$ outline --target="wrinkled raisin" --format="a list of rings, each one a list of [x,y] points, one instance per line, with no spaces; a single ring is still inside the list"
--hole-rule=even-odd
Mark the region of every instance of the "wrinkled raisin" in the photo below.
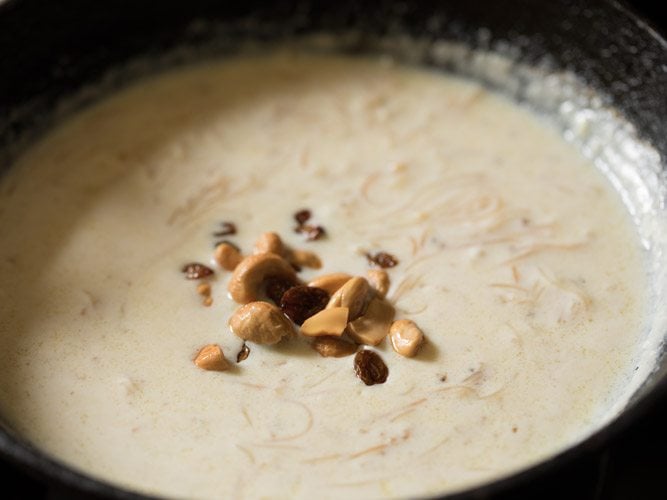
[[[198,279],[212,275],[214,272],[213,270],[202,264],[198,263],[190,263],[183,266],[181,270],[185,275],[186,279]]]
[[[294,218],[300,226],[310,219],[311,215],[311,211],[307,209],[303,209],[298,211],[294,214]]]
[[[295,324],[300,325],[307,319],[325,308],[329,300],[329,294],[323,289],[301,285],[291,288],[284,293],[280,301],[280,306],[286,316],[288,316]]]
[[[235,224],[231,222],[225,221],[220,224],[221,229],[213,234],[213,236],[218,237],[222,237],[236,234],[237,230]]]
[[[304,235],[307,241],[313,241],[319,239],[325,235],[325,231],[323,227],[318,225],[303,224],[295,228],[295,232],[299,233]]]
[[[245,342],[244,342],[240,350],[237,355],[236,362],[239,363],[243,361],[248,358],[250,351],[249,347],[247,346]]]
[[[372,385],[384,383],[387,379],[388,375],[388,369],[379,355],[375,352],[368,349],[360,350],[355,356],[354,361],[354,367],[356,375],[367,385]]]
[[[392,255],[386,252],[379,252],[374,255],[366,252],[366,257],[370,264],[378,266],[382,268],[388,268],[395,267],[398,263],[398,259]]]
[[[296,285],[296,283],[289,279],[282,277],[269,277],[264,281],[265,291],[268,298],[273,301],[276,305],[280,306],[282,295],[288,290]]]

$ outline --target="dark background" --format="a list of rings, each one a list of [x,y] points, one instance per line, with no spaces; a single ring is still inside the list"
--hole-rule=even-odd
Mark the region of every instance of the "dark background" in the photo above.
[[[656,500],[667,499],[667,453],[665,449],[667,442],[667,397],[652,406],[647,413],[635,421],[630,428],[612,440],[602,449],[588,453],[566,466],[550,472],[538,480],[494,497],[500,499],[523,498],[558,499],[562,498],[592,500],[602,499],[625,500],[631,499]],[[0,460],[0,483],[2,490],[1,499],[42,499],[57,500],[73,498],[71,493],[48,485],[15,466]],[[625,1],[651,22],[664,36],[667,32],[667,15],[660,6],[664,2],[645,0]]]

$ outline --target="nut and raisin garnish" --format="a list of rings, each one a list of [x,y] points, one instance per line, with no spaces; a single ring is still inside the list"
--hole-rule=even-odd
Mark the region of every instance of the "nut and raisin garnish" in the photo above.
[[[380,356],[375,352],[369,349],[364,349],[356,353],[354,360],[354,367],[356,375],[368,386],[386,382],[388,375],[388,369]]]
[[[329,301],[329,295],[325,290],[315,287],[300,285],[291,288],[284,292],[280,300],[280,306],[284,314],[292,320],[296,325],[302,325],[304,321],[324,309]]]
[[[393,320],[397,309],[386,296],[391,286],[389,275],[384,269],[394,267],[399,263],[396,257],[384,251],[364,253],[372,267],[365,277],[339,272],[331,272],[315,277],[304,283],[296,274],[304,268],[319,269],[325,266],[316,252],[290,247],[276,232],[265,232],[258,237],[251,254],[243,255],[238,247],[227,240],[218,241],[212,258],[219,268],[232,272],[227,285],[229,297],[240,305],[228,320],[230,331],[244,341],[236,357],[236,364],[248,359],[250,348],[247,343],[273,345],[288,339],[307,339],[312,349],[325,358],[337,358],[354,355],[354,372],[365,385],[383,384],[388,378],[388,368],[378,353],[370,347],[359,350],[360,346],[378,346],[388,338],[395,352],[404,357],[415,356],[424,341],[424,335],[417,325],[409,320]],[[230,368],[220,347],[211,343],[200,351],[195,363],[204,369],[221,371]],[[307,240],[316,240],[326,233],[322,227],[310,223],[312,215],[309,209],[301,209],[292,216],[297,223],[296,232],[304,234]],[[194,261],[181,269],[188,279],[201,279],[214,274],[213,269]],[[212,304],[211,284],[204,280],[198,284],[197,291],[207,306]],[[236,225],[225,221],[215,236],[220,237],[236,233]]]
[[[205,265],[200,263],[193,262],[188,264],[184,265],[181,270],[185,275],[185,279],[200,279],[214,274],[214,271]]]
[[[394,256],[384,251],[381,251],[374,254],[366,253],[365,255],[370,264],[384,269],[389,268],[395,267],[399,263],[398,259]]]

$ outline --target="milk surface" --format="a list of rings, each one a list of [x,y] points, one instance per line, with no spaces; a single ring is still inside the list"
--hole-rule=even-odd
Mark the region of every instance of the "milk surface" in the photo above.
[[[502,476],[551,455],[591,433],[622,392],[642,332],[647,286],[638,239],[622,204],[603,176],[557,133],[527,111],[471,82],[373,60],[279,54],[235,59],[186,68],[140,82],[68,120],[33,147],[1,181],[0,192],[0,411],[9,423],[42,449],[89,475],[149,494],[205,498],[356,498],[417,496],[453,491]],[[275,346],[250,345],[250,357],[226,373],[200,371],[191,361],[201,346],[216,342],[233,362],[242,344],[229,330],[226,322],[237,306],[227,296],[228,272],[218,271],[212,281],[213,306],[206,307],[179,269],[192,260],[210,264],[215,232],[221,221],[234,221],[240,232],[229,238],[248,254],[259,233],[276,230],[289,245],[317,252],[325,266],[300,273],[305,280],[330,271],[364,275],[369,266],[364,252],[387,251],[398,257],[388,297],[401,317],[417,322],[429,340],[414,359],[400,358],[385,340],[377,349],[390,370],[386,384],[367,387],[354,375],[352,358],[322,358],[298,337]],[[308,207],[328,237],[310,243],[294,232],[293,212]]]

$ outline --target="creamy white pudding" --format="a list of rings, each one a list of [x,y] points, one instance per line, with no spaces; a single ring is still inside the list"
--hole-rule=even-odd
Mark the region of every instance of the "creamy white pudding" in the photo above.
[[[92,476],[150,494],[193,497],[388,497],[443,493],[490,480],[553,454],[590,433],[623,391],[642,332],[647,287],[638,237],[620,200],[605,178],[555,131],[527,111],[472,82],[370,60],[299,55],[241,58],[186,68],[140,82],[67,120],[28,151],[3,179],[0,188],[0,411],[10,424],[44,450]],[[299,337],[271,346],[251,345],[250,357],[225,373],[202,371],[191,362],[202,345],[218,343],[232,362],[242,343],[226,325],[236,306],[227,296],[228,273],[220,270],[211,281],[213,304],[207,308],[179,270],[186,261],[211,262],[212,235],[222,220],[235,222],[239,233],[229,238],[249,253],[257,234],[274,230],[293,246],[317,252],[323,263],[321,271],[303,270],[304,279],[337,270],[362,275],[369,269],[363,252],[388,251],[398,258],[388,296],[400,317],[416,321],[429,339],[414,359],[399,357],[386,342],[377,347],[390,372],[385,384],[368,387],[355,377],[351,357],[321,358]],[[293,212],[308,207],[327,232],[327,237],[309,243],[293,231]]]

